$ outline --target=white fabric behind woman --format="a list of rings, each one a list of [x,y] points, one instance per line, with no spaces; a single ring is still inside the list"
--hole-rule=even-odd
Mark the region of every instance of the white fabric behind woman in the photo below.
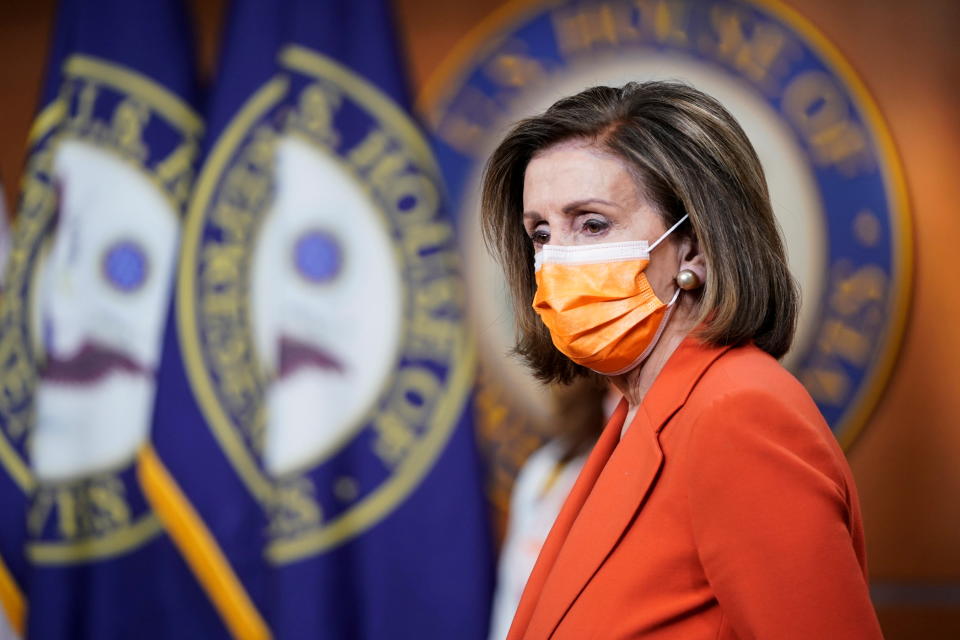
[[[507,532],[498,565],[498,577],[492,613],[489,640],[503,640],[507,634],[525,585],[545,540],[562,506],[586,460],[587,453],[575,458],[561,467],[559,459],[563,452],[562,443],[553,440],[532,454],[519,473],[512,494]]]

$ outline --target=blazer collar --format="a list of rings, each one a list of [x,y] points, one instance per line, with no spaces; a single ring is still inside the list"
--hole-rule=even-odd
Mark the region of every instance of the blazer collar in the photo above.
[[[645,398],[632,423],[621,441],[620,435],[627,410],[625,399],[620,403],[595,446],[545,542],[525,589],[508,638],[512,640],[549,638],[580,593],[615,547],[642,504],[659,473],[664,459],[656,436],[669,419],[684,403],[697,382],[713,362],[727,349],[704,345],[689,335],[671,356]]]
[[[699,327],[682,341],[667,362],[642,402],[641,406],[648,416],[652,427],[658,433],[678,409],[683,406],[692,391],[703,375],[720,356],[731,348],[731,346],[719,347],[705,344],[696,337]]]

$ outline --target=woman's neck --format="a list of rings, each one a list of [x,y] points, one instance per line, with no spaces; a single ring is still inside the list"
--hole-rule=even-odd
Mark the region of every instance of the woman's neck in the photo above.
[[[628,418],[633,416],[656,379],[675,350],[695,326],[695,312],[683,300],[681,295],[680,305],[670,317],[658,341],[647,358],[638,366],[630,371],[610,378],[611,383],[622,393],[628,404]]]

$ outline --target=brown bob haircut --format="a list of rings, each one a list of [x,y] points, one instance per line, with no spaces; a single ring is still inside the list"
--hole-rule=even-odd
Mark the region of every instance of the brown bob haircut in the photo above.
[[[713,98],[685,84],[658,81],[628,84],[620,88],[597,86],[556,102],[542,114],[522,120],[513,127],[493,153],[486,166],[482,186],[481,221],[485,243],[504,268],[516,311],[518,332],[517,352],[542,381],[566,383],[590,371],[566,358],[553,346],[548,330],[530,306],[536,291],[533,247],[522,224],[524,174],[528,163],[537,153],[564,141],[584,140],[622,159],[637,178],[642,193],[660,214],[667,229],[687,214],[690,222],[682,225],[673,233],[693,236],[707,261],[707,281],[699,292],[700,340],[719,346],[751,341],[777,359],[788,351],[795,331],[799,299],[798,288],[787,266],[782,238],[771,208],[764,174],[755,150],[734,117]]]

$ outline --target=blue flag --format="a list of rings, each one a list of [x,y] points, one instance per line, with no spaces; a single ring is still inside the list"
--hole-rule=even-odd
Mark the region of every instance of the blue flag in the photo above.
[[[139,459],[148,446],[164,322],[176,263],[182,213],[190,193],[201,125],[193,107],[196,95],[188,26],[179,0],[64,0],[59,8],[40,108],[33,129],[0,315],[0,497],[4,517],[0,535],[0,595],[13,626],[31,639],[225,637],[226,629],[145,498],[139,479]]]
[[[184,234],[174,316],[167,331],[154,438],[157,459],[179,489],[187,512],[178,543],[200,573],[232,575],[209,589],[225,602],[248,599],[230,613],[237,621],[261,617],[276,638],[485,638],[492,581],[492,550],[470,408],[474,358],[464,325],[464,303],[453,230],[430,149],[408,113],[403,72],[387,5],[379,1],[237,0],[232,8],[220,68],[208,109],[208,139]],[[222,555],[224,564],[205,563],[206,551]]]

